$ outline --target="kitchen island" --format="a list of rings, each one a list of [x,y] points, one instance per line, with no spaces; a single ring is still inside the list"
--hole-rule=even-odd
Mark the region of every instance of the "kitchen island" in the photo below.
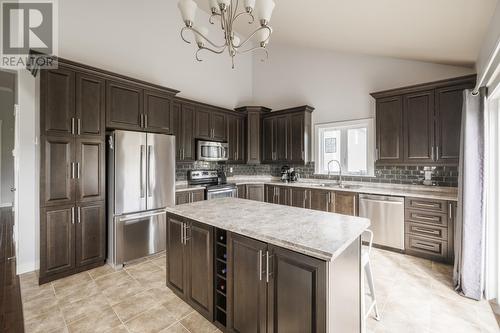
[[[233,198],[224,198],[167,208],[167,286],[199,312],[226,332],[359,332],[361,328],[361,234],[370,224],[368,219]]]

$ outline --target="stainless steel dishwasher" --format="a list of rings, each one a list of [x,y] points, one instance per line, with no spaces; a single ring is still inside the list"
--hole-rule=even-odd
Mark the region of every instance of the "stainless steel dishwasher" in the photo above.
[[[370,230],[374,233],[373,243],[377,245],[388,247],[401,250],[404,250],[404,197],[399,197],[372,195],[361,194],[359,197],[359,216],[367,218],[371,220]]]

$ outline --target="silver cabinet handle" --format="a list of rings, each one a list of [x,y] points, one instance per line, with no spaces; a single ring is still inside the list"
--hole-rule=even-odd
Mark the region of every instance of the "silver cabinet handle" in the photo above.
[[[262,281],[262,250],[259,250],[258,257],[259,255],[259,268],[258,266],[259,272],[259,281]]]
[[[438,145],[437,147],[436,145],[436,161],[440,160],[439,159],[439,150],[440,150]]]
[[[75,118],[73,118],[75,117],[71,118],[71,134],[74,135],[75,133]]]
[[[266,251],[266,282],[269,283],[269,251]]]
[[[147,128],[148,126],[148,114],[144,114],[144,127]]]
[[[77,134],[80,135],[81,135],[81,120],[79,117],[77,120]]]
[[[71,175],[71,179],[74,179],[75,177],[75,168],[74,164],[76,163],[72,162],[70,163]]]
[[[77,214],[77,220],[78,224],[81,224],[81,207],[78,207]]]
[[[192,229],[191,231],[191,225],[188,225],[186,222],[185,225],[185,236],[184,241],[186,245],[188,240],[189,241],[192,237],[191,236]],[[188,229],[189,231],[189,238],[188,235]]]
[[[184,223],[181,224],[181,229],[180,238],[181,244],[184,244]]]
[[[420,242],[416,242],[415,244],[417,248],[419,247],[426,250],[435,250],[435,247],[431,245],[425,244]]]
[[[437,222],[439,222],[439,217],[428,217],[416,214],[414,215],[412,215],[416,218],[426,220]]]
[[[140,197],[143,198],[145,197],[145,191],[144,186],[145,176],[144,163],[145,147],[146,146],[142,145],[140,147]]]
[[[435,148],[433,145],[431,148],[431,158],[433,162],[435,159],[435,154],[434,156]]]
[[[147,188],[146,190],[148,198],[149,197],[151,197],[152,193],[152,189],[151,191],[152,185],[151,183],[152,179],[151,174],[152,176],[151,167],[152,161],[151,161],[153,145],[148,145],[147,148],[147,162],[148,174],[149,176],[147,182]]]
[[[80,164],[79,162],[74,164],[76,164],[76,178],[79,179],[80,179]]]
[[[74,224],[75,224],[75,207],[71,207],[71,223]]]
[[[453,215],[452,210],[452,204],[450,201],[449,206],[449,219],[451,222],[452,218],[452,213]]]
[[[428,234],[435,235],[439,236],[440,235],[440,231],[438,230],[429,229],[420,227],[413,227],[412,229],[415,231]]]

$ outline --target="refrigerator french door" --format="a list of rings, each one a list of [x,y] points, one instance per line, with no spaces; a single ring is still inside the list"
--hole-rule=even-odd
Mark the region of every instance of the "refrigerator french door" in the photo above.
[[[165,207],[175,206],[175,137],[166,135],[125,131],[114,131],[109,138],[108,151],[108,179],[109,203],[108,262],[117,268],[127,262],[165,250],[165,228],[166,218]]]

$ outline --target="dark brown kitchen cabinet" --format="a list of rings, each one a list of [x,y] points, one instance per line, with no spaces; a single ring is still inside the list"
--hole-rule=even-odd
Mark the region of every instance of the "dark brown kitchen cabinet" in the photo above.
[[[154,132],[166,134],[171,134],[173,131],[172,124],[173,120],[172,113],[172,95],[150,90],[144,90],[144,127],[149,132]]]
[[[237,185],[238,198],[242,199],[246,199],[246,185]]]
[[[374,93],[372,95],[376,100],[376,112],[377,164],[388,165],[399,164],[422,165],[457,165],[459,160],[461,121],[463,98],[463,90],[474,88],[477,76],[473,75],[451,79]]]
[[[403,161],[403,105],[402,98],[399,96],[377,100],[376,111],[376,131],[377,159],[377,163],[395,163]]]
[[[354,216],[358,216],[358,193],[342,192],[335,192],[333,201],[334,205],[334,212],[340,214]]]
[[[228,331],[236,332],[326,332],[326,263],[322,261],[268,244],[238,235],[230,233],[229,237],[228,314]]]
[[[75,170],[74,166],[75,156],[75,139],[71,136],[49,136],[41,138],[41,155],[40,162],[41,166],[40,175],[40,207],[71,204],[75,202],[75,181],[74,176]]]
[[[225,114],[221,112],[217,112],[207,107],[197,107],[195,117],[195,130],[196,138],[201,139],[221,141],[225,141],[227,139],[226,130],[226,124],[227,120]]]
[[[246,199],[251,200],[264,202],[265,199],[264,186],[263,184],[247,184],[246,187],[246,196],[245,194]]]
[[[50,207],[41,208],[40,235],[40,278],[66,272],[72,270],[76,267],[75,246],[75,239],[74,208],[73,204],[64,206]]]
[[[102,139],[91,137],[78,137],[75,142],[76,155],[74,160],[76,164],[75,177],[76,200],[80,202],[101,201],[105,199],[105,144]]]
[[[275,161],[275,141],[274,139],[275,135],[273,132],[275,129],[274,125],[275,121],[271,118],[265,118],[262,122],[262,140],[263,144],[262,153],[262,163],[269,163]]]
[[[213,244],[213,228],[195,221],[191,221],[176,217],[172,215],[168,215],[167,220],[167,260],[169,264],[167,266],[167,286],[172,290],[180,297],[210,321],[213,319]]]
[[[106,258],[106,214],[104,202],[92,202],[94,203],[82,204],[76,207],[77,212],[76,223],[76,267],[86,266],[95,263],[102,263]]]
[[[305,138],[305,130],[308,126],[304,123],[308,120],[302,113],[290,115],[289,120],[289,134],[288,155],[288,160],[292,163],[301,164],[305,163],[305,140],[311,140],[311,138]]]
[[[41,89],[40,94],[40,105],[43,112],[40,118],[41,132],[50,135],[70,135],[74,134],[75,128],[75,72],[61,67],[59,69],[47,70],[41,71],[40,85]]]
[[[193,104],[182,102],[174,102],[173,107],[173,115],[175,126],[173,133],[176,137],[176,145],[177,149],[176,158],[178,162],[192,162],[196,160],[195,137],[194,133],[195,123],[195,107]]]
[[[329,212],[333,211],[334,192],[323,190],[309,190],[309,194],[310,198],[309,202],[310,206],[309,208],[315,210],[323,211],[325,212]]]
[[[302,208],[309,208],[309,205],[307,200],[308,196],[308,191],[303,188],[291,188],[290,191],[289,204],[292,206]]]
[[[265,118],[263,122],[263,140],[264,144],[263,153],[263,163],[286,162],[288,158],[288,116],[281,116],[279,117],[273,117]]]
[[[106,91],[105,80],[99,77],[84,73],[76,73],[76,131],[78,135],[89,136],[95,136],[104,137],[105,133],[105,95]]]
[[[245,139],[244,122],[244,118],[239,116],[227,115],[227,134],[229,162],[234,163],[245,163]]]
[[[434,90],[429,90],[406,95],[404,97],[403,116],[404,124],[403,128],[404,138],[404,154],[405,162],[414,163],[428,163],[434,161],[435,146],[434,125]]]
[[[106,125],[108,128],[128,130],[138,130],[144,128],[144,96],[142,88],[128,83],[115,81],[106,81]]]
[[[265,185],[265,195],[266,193],[265,201],[269,203],[272,203],[282,205],[289,205],[289,188],[281,186],[267,185]]]
[[[240,113],[246,114],[246,125],[245,129],[246,135],[245,134],[246,144],[246,164],[261,164],[263,157],[263,137],[262,120],[262,116],[270,112],[270,109],[264,107],[258,106],[247,106],[245,107],[237,108],[236,111]]]
[[[458,164],[459,160],[461,124],[463,101],[463,90],[471,88],[471,85],[460,85],[437,89],[435,97],[436,131],[436,158],[438,162]]]
[[[176,192],[176,205],[178,205],[202,201],[205,199],[204,194],[204,189],[197,189],[199,190],[188,191],[184,191]]]

